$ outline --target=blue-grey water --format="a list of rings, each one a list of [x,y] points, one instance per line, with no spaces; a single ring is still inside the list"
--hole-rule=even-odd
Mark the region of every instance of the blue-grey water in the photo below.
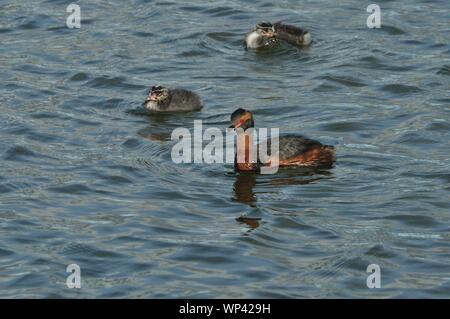
[[[281,298],[450,298],[450,3],[446,0],[375,1],[381,8],[381,29],[369,29],[366,25],[368,1],[351,0],[339,1],[246,1],[242,0],[184,1],[143,0],[75,1],[81,8],[81,29],[68,29],[66,23],[68,1],[0,1],[0,297],[7,298],[93,298],[97,297],[154,298]],[[227,128],[230,113],[240,106],[253,111],[257,127],[279,127],[282,133],[301,133],[336,147],[338,160],[334,169],[307,173],[290,168],[275,175],[234,174],[232,164],[174,164],[171,159],[171,130],[180,127],[193,128],[193,120],[202,120],[205,127]],[[310,48],[300,49],[285,45],[266,52],[245,51],[242,44],[245,33],[261,20],[283,21],[309,29],[315,42]],[[136,114],[150,87],[155,84],[192,89],[202,96],[205,106],[202,112],[159,116]],[[81,290],[66,287],[66,266],[73,263],[81,267]],[[379,264],[381,271],[381,288],[369,289],[366,284],[368,264]]]

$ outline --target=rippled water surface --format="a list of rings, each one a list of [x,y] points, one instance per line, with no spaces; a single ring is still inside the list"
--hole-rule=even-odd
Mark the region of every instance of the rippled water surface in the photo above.
[[[293,298],[450,297],[450,132],[450,30],[448,1],[377,1],[382,11],[382,29],[372,30],[366,27],[368,3],[356,0],[334,1],[219,1],[78,1],[81,7],[81,29],[66,28],[68,1],[0,1],[0,9],[0,297],[132,297],[145,298],[180,297]],[[227,128],[230,113],[239,106],[252,110],[258,127],[280,127],[282,133],[301,133],[337,147],[338,163],[333,169],[312,173],[289,169],[272,176],[234,173],[232,165],[174,164],[171,160],[171,131],[178,127],[192,128],[194,119],[202,119],[205,127]],[[243,50],[243,35],[260,20],[289,22],[310,29],[315,43],[305,50],[287,46],[260,53]],[[206,107],[199,113],[153,116],[136,114],[150,85],[161,84],[195,90],[202,96]],[[82,289],[66,288],[66,267],[73,262],[82,267]],[[378,264],[381,268],[381,289],[367,289],[367,265]]]

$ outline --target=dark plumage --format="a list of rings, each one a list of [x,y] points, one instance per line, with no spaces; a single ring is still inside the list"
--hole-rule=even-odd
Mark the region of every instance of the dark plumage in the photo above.
[[[284,136],[279,136],[279,160],[283,161],[296,156],[304,153],[311,149],[324,146],[324,145],[319,142],[315,140],[309,139],[299,135],[288,135]],[[267,148],[270,153],[271,140],[267,140]]]
[[[284,24],[282,22],[278,22],[274,24],[274,29],[277,35],[277,38],[287,42],[293,45],[302,46],[311,44],[311,37],[309,32],[305,30],[295,26]]]

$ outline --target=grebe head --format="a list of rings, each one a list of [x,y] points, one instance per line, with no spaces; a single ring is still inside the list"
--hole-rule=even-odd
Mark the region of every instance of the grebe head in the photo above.
[[[261,22],[256,25],[255,30],[257,32],[264,36],[264,37],[269,38],[275,37],[277,34],[275,31],[274,25],[272,23],[268,22]]]
[[[241,128],[244,130],[254,127],[253,115],[252,112],[246,110],[241,108],[239,108],[231,114],[231,126],[228,128]]]
[[[271,23],[265,22],[261,22],[255,26],[252,32],[248,33],[246,37],[246,48],[258,49],[274,43],[274,39],[277,35],[274,27]]]
[[[145,102],[144,101],[144,106],[149,109],[156,110],[162,110],[168,107],[169,103],[170,105],[171,97],[170,90],[167,88],[158,85],[152,87]]]

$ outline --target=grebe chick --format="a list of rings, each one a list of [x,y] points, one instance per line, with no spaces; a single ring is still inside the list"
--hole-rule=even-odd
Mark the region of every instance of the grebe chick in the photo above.
[[[331,168],[335,161],[335,150],[333,146],[322,144],[318,141],[310,139],[297,135],[279,136],[279,149],[278,154],[270,154],[271,157],[278,155],[278,162],[279,167],[287,167],[291,166],[317,168]],[[258,158],[255,162],[250,162],[249,157],[253,143],[246,137],[245,143],[237,144],[235,160],[235,169],[238,171],[259,171],[260,167],[266,165],[270,165],[270,161],[266,164],[261,163]],[[231,114],[231,128],[242,128],[244,131],[254,127],[253,113],[241,108]],[[242,163],[237,162],[238,152],[246,160]],[[262,142],[267,144],[267,150],[270,152],[271,140]],[[242,132],[237,134],[243,134]]]
[[[266,47],[272,47],[277,44],[276,35],[272,24],[267,22],[262,22],[257,25],[254,29],[246,35],[245,44],[247,49],[258,49]]]
[[[273,28],[277,35],[277,38],[286,42],[293,45],[302,46],[309,46],[312,40],[309,32],[298,27],[281,23],[283,22],[278,22],[273,25]]]
[[[202,102],[199,96],[194,92],[182,89],[170,89],[160,86],[153,86],[150,90],[147,98],[143,104],[145,108],[152,111],[171,112],[178,112],[197,111],[203,108]]]

